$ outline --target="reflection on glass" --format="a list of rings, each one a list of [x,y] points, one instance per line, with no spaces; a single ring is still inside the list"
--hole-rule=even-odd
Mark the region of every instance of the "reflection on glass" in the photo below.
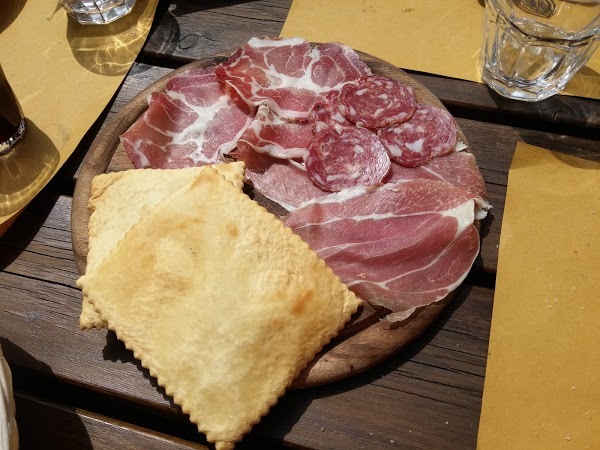
[[[0,155],[8,153],[23,136],[25,129],[25,123],[22,111],[18,102],[0,65]]]

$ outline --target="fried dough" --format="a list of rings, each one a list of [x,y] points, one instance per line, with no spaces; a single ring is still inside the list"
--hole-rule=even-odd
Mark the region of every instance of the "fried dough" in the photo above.
[[[165,390],[218,449],[229,449],[264,416],[299,373],[344,325],[361,302],[307,245],[278,219],[256,203],[212,169],[206,169],[192,182],[174,193],[150,211],[134,226],[96,269],[80,278],[83,291],[108,325],[151,373]]]
[[[202,171],[205,167],[194,167],[179,169],[137,169],[98,175],[93,179],[88,207],[91,213],[88,225],[88,249],[86,273],[94,270],[130,229],[143,215],[171,193],[188,183]],[[105,324],[84,295],[79,325],[82,330],[105,327]],[[215,165],[215,169],[240,189],[243,187],[244,175],[244,162]]]

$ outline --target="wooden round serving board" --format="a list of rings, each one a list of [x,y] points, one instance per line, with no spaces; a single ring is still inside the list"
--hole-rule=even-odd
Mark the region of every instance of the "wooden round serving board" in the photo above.
[[[444,308],[451,302],[452,293],[442,300],[417,310],[405,321],[394,323],[382,320],[388,311],[374,308],[368,305],[363,306],[340,333],[309,365],[294,382],[293,388],[311,387],[336,381],[364,371],[378,364],[420,336],[436,319]],[[204,68],[219,64],[234,51],[193,62],[175,70],[149,86],[141,92],[114,117],[98,134],[83,162],[74,192],[72,210],[72,240],[77,268],[82,275],[85,271],[88,246],[88,200],[90,196],[91,180],[98,174],[133,168],[118,138],[146,111],[148,95],[152,92],[164,91],[166,84],[173,76],[192,68]],[[369,65],[373,73],[388,76],[413,87],[418,102],[446,109],[431,92],[400,69],[384,61],[360,52],[361,59]],[[258,193],[252,193],[255,200],[278,216],[282,211]],[[464,135],[459,128],[459,138],[468,145]]]

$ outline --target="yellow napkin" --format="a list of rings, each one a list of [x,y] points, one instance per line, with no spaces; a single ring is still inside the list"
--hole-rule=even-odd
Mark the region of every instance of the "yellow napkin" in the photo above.
[[[479,58],[482,38],[483,0],[326,0],[294,0],[281,33],[284,37],[300,36],[315,42],[338,41],[382,59],[402,68],[474,81],[481,81]],[[571,81],[564,92],[574,95],[600,99],[600,50]]]
[[[0,157],[0,227],[27,204],[43,187],[61,167],[117,90],[145,41],[151,25],[158,0],[139,0],[130,14],[109,25],[80,25],[68,17],[57,1],[37,0],[10,0],[0,5],[0,62],[27,118],[25,137],[10,154]]]
[[[500,241],[498,268],[488,358],[478,442],[479,449],[579,448],[600,448],[600,325],[600,164],[519,143],[509,173],[508,188]]]

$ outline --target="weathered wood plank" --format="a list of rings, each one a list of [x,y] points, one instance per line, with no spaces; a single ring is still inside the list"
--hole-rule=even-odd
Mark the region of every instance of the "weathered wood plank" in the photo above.
[[[50,402],[26,394],[16,393],[15,398],[21,449],[36,449],[45,448],[83,450],[89,449],[102,450],[111,450],[119,448],[134,450],[193,450],[209,449],[206,446],[159,433],[88,411],[61,404]]]
[[[182,1],[170,6],[165,13],[157,18],[155,27],[143,49],[142,57],[167,59],[167,64],[179,64],[206,57],[228,50],[234,49],[253,36],[277,36],[281,30],[291,4],[291,0],[261,0],[244,2],[211,0],[202,2],[194,1]]]
[[[463,285],[455,301],[432,329],[405,350],[364,374],[320,388],[289,392],[248,438],[249,442],[277,443],[318,448],[355,448],[357,442],[370,448],[383,448],[393,440],[397,444],[447,448],[458,445],[473,447],[481,395],[493,290]],[[30,370],[43,376],[55,377],[62,382],[148,408],[158,414],[180,414],[163,392],[114,335],[103,330],[79,331],[78,322],[81,292],[73,286],[77,277],[73,260],[66,258],[61,283],[44,281],[46,275],[49,253],[60,252],[68,240],[68,197],[59,198],[45,221],[52,227],[43,226],[29,237],[25,226],[11,229],[8,242],[26,244],[19,256],[3,263],[6,269],[0,273],[3,302],[0,321],[3,325],[2,346],[9,362],[21,370]],[[29,223],[37,210],[26,211],[19,219]],[[356,405],[360,405],[362,411],[361,428],[356,426]],[[30,253],[27,268],[21,264],[26,253]],[[445,426],[445,420],[451,420],[455,426]],[[56,242],[50,250],[43,246]],[[7,242],[5,237],[0,243],[0,248]],[[198,443],[204,439],[198,433]],[[188,420],[181,414],[180,421]],[[383,405],[380,398],[388,399]]]

